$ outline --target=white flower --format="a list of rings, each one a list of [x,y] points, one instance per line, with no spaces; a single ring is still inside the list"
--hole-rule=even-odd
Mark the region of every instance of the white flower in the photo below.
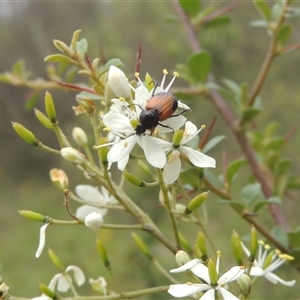
[[[115,203],[116,201],[114,197],[110,195],[106,189],[102,187],[101,186],[101,191],[90,185],[78,185],[74,188],[77,194],[81,199],[86,201],[88,205],[83,205],[79,207],[76,211],[76,215],[79,219],[84,220],[90,214],[94,212],[98,213],[99,214],[103,217],[107,214],[107,208],[101,208],[96,206],[106,205],[110,203]],[[95,206],[92,205],[94,204]]]
[[[60,292],[67,292],[69,289],[72,283],[72,277],[67,273],[73,272],[74,279],[77,285],[80,286],[85,282],[85,276],[83,272],[79,267],[75,266],[68,266],[64,272],[62,273],[56,274],[52,279],[49,285],[49,288],[53,290],[55,289],[55,286],[57,286],[57,290]]]
[[[121,97],[128,98],[130,95],[130,86],[124,72],[117,67],[112,65],[109,69],[108,74],[108,84],[111,89],[117,97]]]
[[[107,295],[107,283],[105,279],[105,278],[100,276],[96,279],[91,278],[89,279],[89,283],[92,287],[95,290],[100,293],[104,295]]]
[[[144,151],[147,161],[153,166],[157,168],[163,168],[166,162],[166,157],[165,153],[161,147],[160,148],[159,139],[148,135],[137,135],[134,128],[132,126],[129,118],[119,113],[111,111],[104,115],[103,121],[105,125],[109,127],[110,131],[117,136],[122,138],[116,142],[106,144],[101,147],[113,144],[111,148],[108,153],[107,159],[110,165],[115,162],[118,162],[118,167],[122,172],[127,164],[129,159],[129,155],[133,148],[138,143]],[[134,113],[132,111],[132,116]]]
[[[270,248],[269,245],[265,245],[261,240],[259,243],[258,257],[254,260],[253,265],[250,271],[250,276],[264,276],[268,280],[274,284],[280,283],[287,286],[293,286],[296,282],[296,280],[289,281],[285,281],[280,278],[272,272],[274,271],[287,261],[295,259],[287,254],[282,254],[277,250],[269,252]],[[242,248],[248,257],[250,252],[241,241]]]
[[[51,224],[49,223],[47,223],[43,225],[40,230],[40,234],[39,245],[35,255],[38,258],[40,256],[44,248],[46,240],[46,231],[47,227]]]
[[[91,212],[85,219],[85,225],[89,228],[90,228],[96,232],[97,231],[100,229],[104,221],[102,215],[96,212]]]
[[[185,284],[174,284],[169,287],[168,293],[175,297],[186,297],[196,293],[200,293],[206,292],[198,299],[207,300],[212,300],[219,299],[215,297],[215,293],[217,292],[221,294],[224,300],[240,300],[238,298],[224,288],[223,286],[228,283],[238,279],[244,272],[243,268],[239,266],[235,266],[218,278],[217,283],[211,282],[208,268],[198,259],[194,259],[180,267],[172,270],[169,272],[174,273],[184,272],[189,270],[200,279],[206,283],[191,283],[189,282]],[[219,272],[219,255],[218,255],[216,267],[217,275]]]
[[[164,181],[169,184],[172,183],[178,179],[180,173],[181,167],[180,153],[185,154],[192,164],[198,167],[205,168],[211,167],[215,169],[216,163],[215,159],[209,156],[204,154],[197,150],[195,150],[185,145],[195,137],[202,129],[202,126],[198,131],[196,126],[192,122],[188,121],[185,124],[185,130],[181,141],[179,146],[175,147],[172,143],[165,142],[165,150],[168,151],[172,150],[171,154],[169,155],[168,160],[164,168],[163,175],[164,173]]]

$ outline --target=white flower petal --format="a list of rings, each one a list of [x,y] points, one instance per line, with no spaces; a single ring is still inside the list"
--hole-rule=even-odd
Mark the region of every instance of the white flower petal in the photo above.
[[[47,223],[43,225],[40,229],[40,234],[39,245],[35,255],[38,258],[40,256],[44,248],[46,240],[46,231],[47,227],[51,224],[49,223]]]
[[[81,199],[86,201],[90,203],[93,202],[105,205],[107,202],[107,200],[106,200],[98,189],[90,185],[77,185],[75,188],[76,193]]]
[[[61,276],[61,274],[56,274],[51,280],[48,286],[52,291],[54,291],[57,283],[59,279]]]
[[[205,284],[173,284],[175,285],[171,285],[168,290],[168,293],[177,298],[189,296],[195,293],[206,291],[207,290],[212,288],[209,285]]]
[[[180,152],[177,150],[173,150],[171,154],[169,155],[168,160],[164,168],[163,172],[163,176],[165,183],[170,184],[176,181],[178,178],[180,174],[181,167]]]
[[[250,275],[253,276],[262,276],[264,275],[264,271],[263,269],[259,267],[255,267],[253,266],[250,271]]]
[[[188,158],[192,164],[198,167],[204,168],[208,168],[209,167],[214,168],[216,167],[216,163],[215,159],[209,156],[204,154],[199,151],[193,149],[186,146],[180,146],[180,151],[186,154]]]
[[[159,145],[156,141],[158,139],[153,137],[145,135],[146,136],[141,136],[140,140],[140,144],[144,151],[145,157],[148,162],[154,167],[162,169],[165,166],[166,162],[166,156],[164,151]]]
[[[122,159],[118,161],[117,165],[119,170],[124,171],[125,168],[129,160],[129,155],[128,155]]]
[[[88,205],[82,205],[77,209],[75,214],[77,218],[82,219],[80,220],[85,220],[86,217],[90,214],[94,212],[98,213],[99,214],[103,217],[106,215],[108,210],[105,208],[100,208]]]
[[[289,281],[285,281],[283,280],[279,277],[273,273],[269,272],[270,273],[266,273],[265,276],[268,280],[274,284],[276,284],[280,283],[287,286],[293,286],[296,282],[296,280]]]
[[[151,96],[151,95],[148,90],[144,85],[142,85],[137,88],[136,89],[135,96],[135,100],[133,102],[138,105],[139,105],[143,108],[144,108],[149,100],[150,100]]]
[[[241,299],[235,296],[224,288],[220,287],[218,290],[221,294],[224,300],[239,300]]]
[[[214,289],[210,287],[210,289],[199,299],[204,300],[215,300],[215,291]]]
[[[164,132],[172,132],[176,130],[177,130],[183,126],[186,121],[186,117],[182,116],[184,115],[178,115],[180,116],[176,116],[168,118],[168,119],[161,122],[160,123],[166,126],[170,127],[171,128],[167,128],[159,125],[156,127],[159,131]]]
[[[137,135],[133,135],[123,140],[120,140],[118,143],[114,144],[108,153],[107,158],[108,162],[115,162],[123,159],[130,154],[138,139],[138,137]]]
[[[237,266],[233,267],[221,276],[220,277],[218,281],[219,286],[220,285],[223,285],[227,283],[238,279],[244,272],[244,268],[241,268],[240,266]]]
[[[183,272],[190,269],[196,265],[202,262],[201,261],[200,259],[194,259],[181,266],[177,268],[170,270],[171,273],[178,273]]]
[[[69,290],[70,286],[70,282],[72,282],[72,281],[71,277],[67,274],[58,274],[61,276],[58,278],[57,289],[58,291],[63,292],[67,292]]]
[[[73,265],[66,267],[66,272],[68,272],[72,271],[74,276],[75,281],[78,286],[81,286],[85,281],[85,276],[83,272],[79,267]]]
[[[125,136],[129,136],[129,135],[134,133],[134,130],[131,125],[130,122],[129,118],[125,116],[124,115],[113,111],[110,111],[104,115],[103,118],[103,123],[108,127],[109,127],[112,132],[117,135],[125,134]]]
[[[87,215],[87,217],[85,219],[85,225],[89,228],[90,228],[96,232],[99,230],[104,222],[102,215],[94,211],[94,212],[91,213]]]
[[[200,263],[198,263],[198,264],[194,266],[190,269],[193,273],[194,274],[198,277],[205,281],[205,282],[209,284],[211,283],[208,268],[204,264]]]

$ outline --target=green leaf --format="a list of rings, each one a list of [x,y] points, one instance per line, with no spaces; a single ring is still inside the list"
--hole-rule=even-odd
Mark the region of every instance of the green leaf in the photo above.
[[[255,183],[253,184],[249,184],[243,188],[241,193],[243,198],[249,207],[256,199],[261,198],[261,186],[259,183]]]
[[[242,213],[244,211],[245,207],[244,205],[239,202],[230,200],[222,199],[218,201],[220,204],[224,204],[229,205],[234,208],[237,212]]]
[[[287,184],[287,188],[290,189],[300,189],[300,176],[298,175],[291,175]]]
[[[259,12],[262,16],[262,17],[268,21],[270,21],[271,17],[271,10],[268,4],[263,0],[255,0],[253,1],[254,5]]]
[[[245,121],[249,121],[253,119],[256,116],[263,110],[259,108],[256,108],[252,106],[253,107],[247,107],[247,108],[243,110],[243,116]]]
[[[95,100],[97,101],[99,100],[103,100],[103,97],[100,97],[99,95],[91,93],[84,91],[76,95],[76,99],[83,100],[85,98],[87,98],[91,100]]]
[[[26,64],[24,60],[22,59],[20,59],[13,64],[12,69],[12,74],[16,76],[24,79],[28,79],[29,78],[31,74],[30,72],[26,70]]]
[[[38,101],[39,94],[37,93],[33,94],[30,98],[29,97],[26,101],[25,105],[26,109],[30,110],[34,108],[36,105],[36,104]]]
[[[265,20],[257,20],[250,22],[250,25],[256,27],[268,28],[269,25],[267,21]]]
[[[188,16],[192,17],[196,15],[201,9],[201,2],[200,0],[196,1],[186,0],[180,0],[179,3],[182,8]]]
[[[76,43],[76,52],[81,53],[79,54],[83,54],[87,53],[88,47],[88,43],[86,39],[82,39]]]
[[[204,82],[209,74],[211,69],[211,58],[208,52],[204,51],[203,51],[196,53],[191,56],[190,57],[188,61],[189,70],[192,75],[197,81]]]
[[[211,28],[219,26],[221,26],[229,24],[231,20],[229,17],[225,16],[222,16],[215,18],[210,21],[211,22],[205,23],[203,27],[206,28]]]
[[[74,61],[68,57],[61,54],[52,54],[54,55],[49,55],[44,58],[44,61],[47,62],[54,62],[58,63],[73,64],[74,62]]]
[[[271,197],[267,200],[259,201],[254,207],[253,212],[255,213],[259,211],[263,206],[271,204],[276,204],[281,205],[281,199],[278,197]]]
[[[212,172],[207,169],[204,169],[204,174],[205,176],[212,184],[221,189],[222,187],[223,189],[223,185],[222,183],[219,179],[219,178],[215,176]]]
[[[294,248],[299,248],[300,246],[300,227],[295,228],[293,231],[292,231],[288,233],[288,236],[290,243],[293,247]]]
[[[217,145],[222,141],[227,138],[225,135],[221,135],[223,136],[217,136],[208,141],[207,143],[202,150],[203,153],[205,153],[212,149],[213,148]]]
[[[226,172],[226,181],[229,183],[231,183],[232,180],[241,166],[245,163],[245,159],[243,158],[239,159],[238,159],[230,163]]]
[[[272,8],[271,16],[271,20],[275,22],[277,22],[280,18],[282,14],[283,7],[282,4],[281,4],[277,2],[277,3],[274,4]]]
[[[281,27],[277,34],[277,39],[279,43],[283,45],[283,44],[287,43],[286,42],[289,38],[292,32],[292,28],[293,29],[291,25],[287,25],[288,24],[281,26]]]
[[[112,58],[114,59],[110,59],[103,67],[102,66],[99,72],[99,77],[106,73],[112,65],[119,67],[123,65],[120,59],[116,58]]]
[[[289,246],[288,237],[287,235],[281,226],[274,226],[271,231],[271,235],[279,241],[284,247],[288,248]]]

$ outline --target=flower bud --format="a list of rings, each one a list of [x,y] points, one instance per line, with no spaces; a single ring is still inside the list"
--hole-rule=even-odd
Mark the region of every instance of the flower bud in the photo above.
[[[48,91],[46,91],[45,96],[45,108],[49,119],[52,124],[55,124],[57,121],[56,116],[56,112],[54,103],[53,99],[51,95]]]
[[[53,183],[62,191],[66,189],[68,189],[69,181],[67,174],[62,170],[60,169],[55,168],[50,170],[50,178]]]
[[[53,126],[48,117],[39,110],[38,109],[34,109],[34,112],[36,117],[43,126],[48,129],[52,130],[54,129]]]
[[[190,257],[189,256],[185,251],[181,250],[177,251],[177,252],[175,256],[176,261],[179,267],[180,266],[181,266],[185,264],[190,261]]]
[[[61,154],[62,157],[66,160],[72,163],[80,165],[82,164],[84,160],[84,156],[78,151],[75,149],[71,147],[65,147],[60,150]]]
[[[183,250],[187,252],[188,253],[192,253],[193,251],[191,246],[185,237],[181,232],[179,232],[179,236],[180,244]]]
[[[56,299],[57,297],[56,293],[50,289],[47,285],[43,284],[40,284],[39,287],[40,291],[45,295],[52,299]]]
[[[253,225],[251,230],[250,247],[250,254],[249,258],[248,258],[250,262],[254,262],[258,246],[257,233],[256,229]]]
[[[95,231],[96,232],[100,229],[104,221],[102,215],[96,212],[91,212],[93,213],[88,214],[85,219],[85,225],[89,228]]]
[[[142,239],[136,234],[134,233],[132,233],[132,236],[136,244],[141,251],[147,258],[151,260],[153,257],[154,256],[150,253],[149,249]]]
[[[206,245],[205,237],[203,232],[201,230],[198,234],[196,241],[195,249],[196,253],[203,262],[206,262],[208,259]]]
[[[249,276],[244,273],[237,279],[237,282],[240,288],[240,290],[243,296],[247,297],[250,293],[252,285]]]
[[[98,251],[102,260],[103,261],[106,268],[110,268],[111,265],[109,260],[108,259],[107,252],[103,243],[100,239],[97,239],[96,242]]]
[[[52,249],[49,249],[48,252],[48,254],[51,260],[55,266],[57,268],[61,270],[63,269],[63,266],[60,260],[56,254]]]
[[[39,143],[39,142],[31,131],[30,131],[22,125],[18,123],[14,122],[12,122],[12,125],[14,129],[17,133],[23,140],[29,144],[33,145],[34,147],[38,147]]]
[[[82,147],[86,147],[88,143],[87,135],[86,134],[83,129],[82,129],[79,127],[75,127],[72,132],[72,135],[74,140],[78,145]]]
[[[134,185],[138,186],[139,187],[143,187],[145,186],[144,182],[140,180],[134,176],[130,173],[125,171],[123,171],[123,175],[128,181]]]
[[[44,223],[46,220],[48,218],[43,215],[42,214],[27,210],[22,210],[17,212],[21,213],[19,214],[22,215],[24,217],[35,221],[42,222]]]
[[[240,238],[236,231],[234,230],[231,237],[231,242],[232,250],[234,257],[236,260],[238,265],[243,265],[243,252]]]
[[[108,85],[117,97],[124,97],[125,99],[130,97],[130,87],[127,79],[123,71],[118,68],[119,67],[112,66],[109,68],[108,75]]]
[[[186,208],[184,213],[187,215],[189,214],[200,206],[201,206],[203,202],[207,199],[209,191],[200,194],[193,198],[188,204]]]

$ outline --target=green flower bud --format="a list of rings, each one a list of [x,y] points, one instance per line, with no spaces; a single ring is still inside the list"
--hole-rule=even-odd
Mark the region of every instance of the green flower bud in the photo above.
[[[73,127],[72,135],[74,140],[78,145],[82,147],[86,147],[88,143],[87,135],[86,134],[84,130],[79,127],[75,127],[74,129]]]
[[[234,230],[231,237],[231,242],[232,250],[234,257],[236,260],[238,265],[243,265],[243,252],[241,244],[241,241],[239,236],[235,230]]]
[[[48,129],[53,130],[54,130],[53,126],[48,117],[39,110],[38,109],[34,109],[34,112],[36,117],[42,125]]]
[[[181,250],[180,250],[176,253],[175,258],[177,263],[179,267],[180,266],[181,266],[190,261],[190,257],[189,256],[185,251]]]
[[[103,243],[100,239],[97,239],[96,242],[98,251],[102,260],[103,261],[106,268],[110,268],[111,265],[109,259],[108,261],[108,257],[107,252]]]
[[[136,244],[143,254],[150,260],[154,259],[153,258],[153,256],[150,252],[149,249],[142,239],[136,234],[134,233],[132,233],[132,236]]]
[[[45,96],[45,108],[49,119],[52,124],[55,124],[57,121],[56,116],[56,112],[54,103],[53,99],[51,95],[48,91],[46,91]]]
[[[192,248],[190,244],[187,240],[184,235],[182,235],[179,231],[179,238],[181,247],[182,245],[183,251],[184,249],[187,253],[191,253],[193,252]]]
[[[43,215],[42,214],[27,210],[20,210],[22,211],[18,211],[20,215],[24,217],[35,221],[42,222],[44,223],[47,219],[47,217]]]
[[[176,131],[175,132],[173,138],[173,144],[174,148],[178,148],[179,147],[181,142],[183,138],[184,132],[183,130],[178,130]]]
[[[203,203],[207,198],[209,193],[208,191],[200,194],[193,198],[188,204],[186,208],[184,213],[187,215],[189,214],[203,204]]]
[[[37,140],[33,133],[26,128],[22,125],[18,123],[14,122],[12,122],[12,125],[14,129],[17,133],[23,140],[29,144],[33,145],[34,147],[38,147],[39,143],[39,140]]]
[[[51,260],[55,266],[57,268],[61,270],[63,270],[64,269],[62,264],[60,260],[56,254],[52,249],[49,249],[48,252],[48,254]]]
[[[47,285],[43,284],[40,284],[39,287],[40,291],[47,296],[52,299],[56,299],[57,297],[56,293],[50,289]]]
[[[145,186],[144,182],[140,180],[134,176],[130,173],[125,171],[123,171],[123,175],[128,181],[134,185],[138,186],[139,187],[143,187]]]
[[[249,260],[250,262],[254,262],[256,254],[258,248],[258,244],[257,233],[256,229],[253,225],[251,230],[250,247],[250,255]]]
[[[84,160],[84,156],[78,151],[75,149],[71,147],[64,147],[66,148],[62,148],[60,152],[61,152],[61,156],[66,160],[75,164],[81,165],[82,164]]]
[[[201,230],[198,234],[196,241],[196,243],[195,247],[196,253],[201,260],[205,262],[208,260],[206,245],[205,236],[203,232]]]
[[[244,274],[242,274],[237,280],[237,282],[240,288],[240,290],[243,296],[247,297],[250,293],[252,285],[251,281],[248,275]]]

